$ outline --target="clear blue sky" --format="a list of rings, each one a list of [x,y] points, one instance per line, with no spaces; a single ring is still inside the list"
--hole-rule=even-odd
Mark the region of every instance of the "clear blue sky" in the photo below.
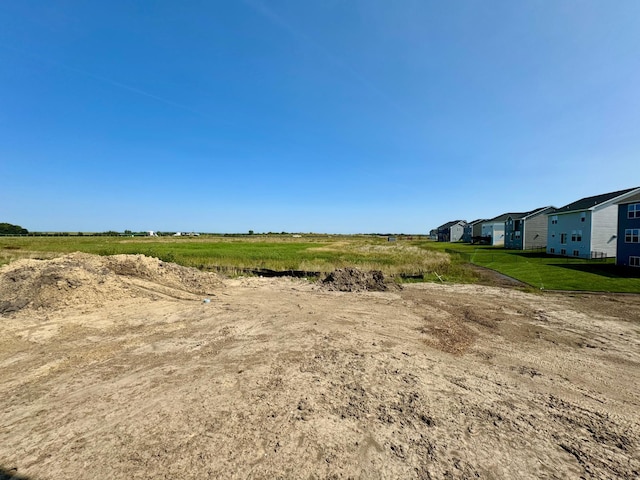
[[[640,185],[640,1],[486,0],[471,1],[389,0],[53,1],[0,1],[0,221],[18,224],[33,231],[180,230],[214,232],[274,231],[352,233],[386,232],[423,233],[449,220],[482,218],[549,205],[561,206],[583,197]]]

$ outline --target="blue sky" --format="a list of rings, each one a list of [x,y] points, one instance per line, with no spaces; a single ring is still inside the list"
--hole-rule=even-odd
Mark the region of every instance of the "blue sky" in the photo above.
[[[36,1],[0,2],[0,222],[16,223],[33,231],[167,230],[217,232],[273,231],[347,233],[423,233],[449,220],[482,218],[549,205],[561,206],[579,198],[640,185],[640,4],[637,0],[595,1],[542,1],[319,0],[127,1]]]

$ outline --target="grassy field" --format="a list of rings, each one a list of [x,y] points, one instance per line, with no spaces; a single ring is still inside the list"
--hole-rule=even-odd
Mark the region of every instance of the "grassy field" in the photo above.
[[[469,263],[488,268],[517,279],[536,289],[640,293],[640,276],[637,271],[625,272],[615,267],[613,260],[597,261],[549,256],[543,253],[510,251],[498,248],[434,242],[423,239],[400,238],[395,242],[388,242],[386,237],[367,235],[358,236],[308,235],[297,237],[290,235],[262,235],[224,236],[205,235],[198,237],[118,237],[96,236],[36,237],[0,237],[0,265],[19,258],[49,258],[62,254],[78,251],[103,255],[140,253],[183,265],[235,275],[261,270],[305,272],[323,274],[338,268],[353,267],[365,270],[380,270],[400,281],[443,281],[463,283],[476,283],[480,277],[477,271],[469,267]]]
[[[461,260],[492,269],[519,280],[539,289],[640,293],[640,271],[616,268],[614,259],[598,260],[589,260],[546,255],[544,252],[525,252],[485,246],[474,246],[466,244],[432,244],[431,248],[453,253]]]
[[[101,237],[79,236],[57,237],[0,237],[0,264],[19,258],[49,258],[60,254],[78,251],[103,255],[139,253],[188,266],[234,274],[244,273],[248,270],[265,269],[277,271],[299,271],[324,273],[350,266],[368,270],[382,270],[385,274],[400,277],[436,277],[435,272],[456,281],[473,281],[473,275],[469,276],[460,265],[451,262],[451,257],[446,253],[426,248],[413,241],[402,240],[388,243],[386,237],[368,236],[344,236],[312,235],[296,238],[289,235],[252,235],[246,236],[154,237]]]

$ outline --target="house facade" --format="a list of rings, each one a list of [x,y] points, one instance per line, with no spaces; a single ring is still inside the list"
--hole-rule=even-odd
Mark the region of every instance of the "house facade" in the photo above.
[[[548,213],[547,254],[584,258],[603,258],[616,256],[618,229],[618,204],[639,193],[640,187],[584,198]]]
[[[471,244],[474,240],[474,238],[479,238],[482,234],[482,222],[486,221],[486,219],[478,219],[473,221],[466,224],[464,228],[462,240],[463,241]]]
[[[637,194],[623,202],[618,204],[618,227],[617,242],[616,265],[630,267],[637,267],[640,271],[640,194]]]
[[[456,242],[462,240],[465,224],[466,226],[466,221],[462,220],[458,220],[449,222],[438,227],[438,242]]]
[[[555,208],[554,207],[546,206],[528,212],[512,214],[509,215],[505,222],[505,237],[504,244],[505,248],[521,250],[540,248],[546,247],[547,238],[548,222],[546,214]]]
[[[505,240],[505,222],[510,214],[506,213],[485,221],[481,225],[481,237],[488,237],[488,244],[495,246],[504,246]]]

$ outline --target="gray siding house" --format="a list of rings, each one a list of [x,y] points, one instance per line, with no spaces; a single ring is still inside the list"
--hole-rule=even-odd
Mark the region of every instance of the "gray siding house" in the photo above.
[[[546,247],[547,238],[548,222],[546,214],[555,208],[551,206],[546,206],[527,212],[516,214],[510,214],[505,223],[505,248],[523,250]]]
[[[629,189],[583,198],[565,206],[551,211],[548,216],[547,254],[587,258],[616,257],[618,226],[618,204],[622,203],[640,193],[640,187]]]
[[[463,235],[464,231],[464,226],[466,225],[466,221],[462,220],[456,220],[444,224],[438,227],[438,242],[456,242],[462,240]]]

